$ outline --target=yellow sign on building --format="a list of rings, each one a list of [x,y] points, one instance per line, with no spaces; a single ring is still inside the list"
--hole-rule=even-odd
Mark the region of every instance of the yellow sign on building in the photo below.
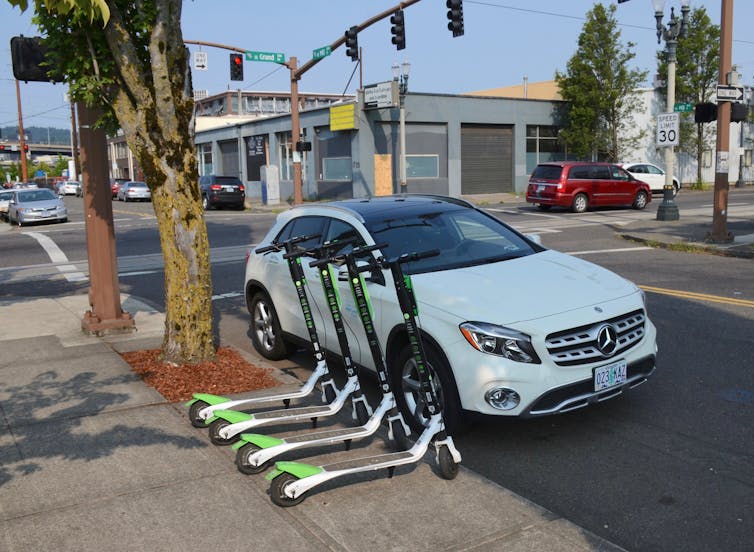
[[[332,131],[353,129],[357,128],[356,103],[350,103],[352,104],[339,105],[330,107],[330,130]]]

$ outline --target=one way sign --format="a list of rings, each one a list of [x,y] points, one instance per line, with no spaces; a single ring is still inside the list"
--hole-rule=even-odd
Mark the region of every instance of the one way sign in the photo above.
[[[717,85],[717,101],[720,102],[726,101],[739,102],[743,100],[744,96],[744,90],[742,86]]]

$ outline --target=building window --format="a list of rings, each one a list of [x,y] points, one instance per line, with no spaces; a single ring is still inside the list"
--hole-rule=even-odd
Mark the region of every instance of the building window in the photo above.
[[[562,161],[568,159],[567,150],[564,144],[561,143],[558,136],[558,127],[548,126],[528,125],[526,132],[526,159],[527,173],[531,174],[536,166],[540,163],[556,161]]]
[[[425,155],[406,155],[406,178],[439,178],[439,155],[427,154]]]
[[[323,180],[340,181],[350,181],[352,178],[352,162],[350,157],[332,157],[330,158],[322,158]]]
[[[278,133],[277,137],[278,147],[278,163],[281,180],[293,180],[293,158],[294,150],[290,132]]]
[[[213,174],[213,168],[212,143],[204,143],[197,146],[198,171],[200,175],[204,175]]]

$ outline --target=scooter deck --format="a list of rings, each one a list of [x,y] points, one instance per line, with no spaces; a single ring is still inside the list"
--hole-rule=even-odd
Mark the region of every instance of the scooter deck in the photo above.
[[[294,444],[310,442],[315,445],[318,441],[328,441],[343,436],[347,436],[351,438],[357,438],[362,435],[368,435],[375,432],[369,430],[364,426],[342,428],[322,431],[314,433],[303,434],[285,438],[284,441],[287,444]]]
[[[263,420],[278,419],[282,420],[289,419],[295,419],[309,417],[314,417],[318,415],[334,413],[331,405],[318,405],[316,406],[301,407],[290,409],[281,409],[263,412],[254,413],[253,418],[257,420]]]
[[[343,461],[321,466],[324,471],[331,472],[342,470],[347,470],[372,467],[376,469],[382,467],[383,463],[387,467],[394,465],[402,460],[411,459],[413,455],[410,450],[409,451],[395,452]]]

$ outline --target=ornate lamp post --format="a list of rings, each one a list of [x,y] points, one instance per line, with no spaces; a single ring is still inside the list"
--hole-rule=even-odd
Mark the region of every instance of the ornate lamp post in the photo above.
[[[399,123],[400,145],[400,174],[399,178],[400,182],[400,187],[399,191],[403,194],[407,193],[406,162],[405,116],[405,96],[407,92],[407,85],[409,76],[410,64],[408,61],[404,60],[400,66],[395,62],[392,67],[393,80],[398,83],[399,99]]]
[[[666,112],[670,113],[674,112],[675,96],[675,77],[677,57],[678,38],[685,36],[688,19],[690,0],[681,0],[681,19],[677,18],[672,7],[670,18],[667,26],[663,25],[665,0],[652,0],[655,14],[658,44],[664,39],[666,47],[668,71],[667,82],[667,105]],[[663,202],[658,209],[656,219],[665,221],[678,220],[679,216],[678,208],[673,199],[674,191],[673,181],[674,155],[674,149],[671,145],[665,149],[665,183],[663,193]]]

